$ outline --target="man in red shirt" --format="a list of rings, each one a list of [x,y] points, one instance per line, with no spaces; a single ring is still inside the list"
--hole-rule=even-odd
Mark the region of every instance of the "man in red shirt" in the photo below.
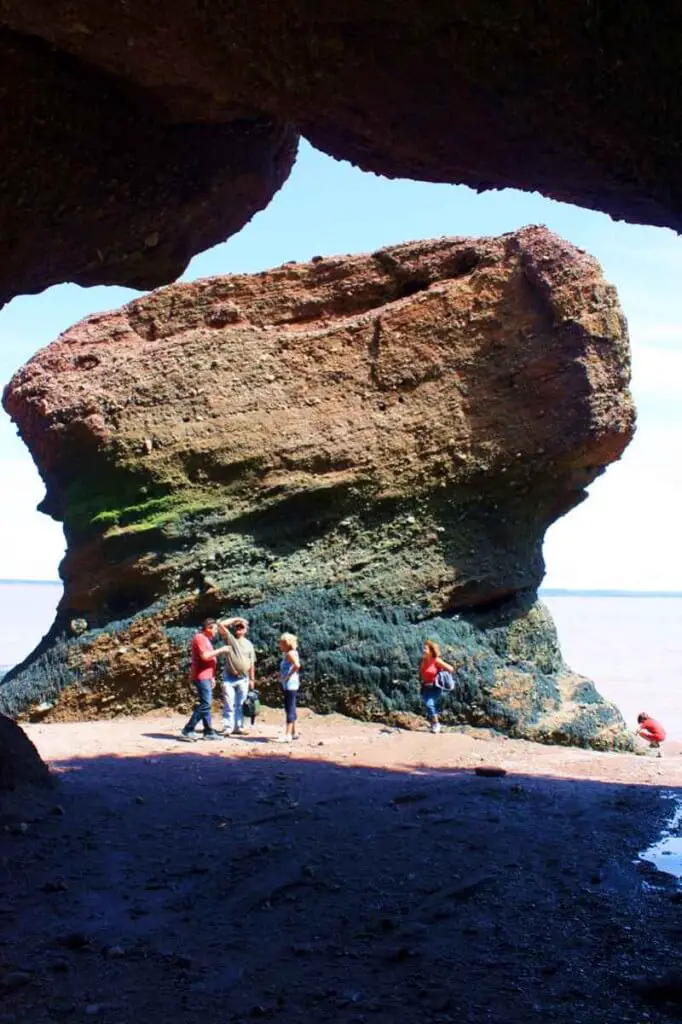
[[[646,713],[642,712],[638,716],[637,720],[638,724],[637,735],[643,739],[649,742],[650,747],[659,750],[659,756],[661,756],[660,747],[661,743],[666,739],[666,734],[662,725],[656,720],[652,718]]]
[[[203,739],[216,740],[221,736],[212,728],[211,709],[212,697],[218,656],[230,650],[227,646],[215,648],[212,642],[218,631],[216,620],[208,617],[202,624],[202,629],[193,636],[191,646],[191,663],[190,676],[197,693],[198,701],[190,719],[180,734],[180,739],[191,742],[198,738],[195,729],[199,722],[203,722]]]

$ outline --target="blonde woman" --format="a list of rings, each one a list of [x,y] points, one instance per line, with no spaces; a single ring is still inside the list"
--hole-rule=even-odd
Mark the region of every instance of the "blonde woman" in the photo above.
[[[440,707],[441,691],[436,684],[436,679],[440,671],[447,671],[451,673],[455,671],[453,666],[442,660],[439,644],[432,640],[427,640],[424,645],[422,658],[419,669],[421,685],[421,695],[426,707],[432,733],[440,733],[439,711]]]
[[[290,633],[283,633],[278,641],[278,645],[282,655],[279,675],[284,697],[286,721],[284,734],[278,741],[283,742],[290,742],[297,739],[296,728],[297,713],[296,708],[297,695],[300,685],[300,662],[297,637]]]

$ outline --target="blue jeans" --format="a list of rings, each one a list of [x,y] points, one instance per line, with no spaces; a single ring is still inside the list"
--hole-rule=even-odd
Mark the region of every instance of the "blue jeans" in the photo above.
[[[209,733],[213,732],[211,713],[211,709],[213,686],[213,680],[195,680],[194,684],[197,693],[198,703],[194,710],[190,719],[184,728],[182,732],[189,733],[193,732],[200,721],[203,721],[203,728],[205,733]]]
[[[433,721],[439,715],[441,695],[442,691],[434,685],[422,687],[421,696],[426,708],[429,721]]]
[[[223,719],[226,732],[231,732],[236,729],[242,729],[244,725],[243,704],[249,689],[249,681],[247,677],[238,677],[226,676],[222,685],[223,703]]]

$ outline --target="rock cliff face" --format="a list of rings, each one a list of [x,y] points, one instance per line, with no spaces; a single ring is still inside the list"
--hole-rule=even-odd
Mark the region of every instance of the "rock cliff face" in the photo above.
[[[13,714],[55,701],[51,715],[90,715],[187,702],[185,652],[191,625],[206,614],[247,609],[269,673],[277,633],[286,627],[300,633],[310,702],[376,718],[419,707],[414,673],[423,639],[435,635],[459,667],[459,688],[449,710],[450,719],[495,725],[518,735],[607,746],[623,741],[619,713],[563,666],[551,620],[534,598],[543,573],[541,546],[546,527],[585,497],[585,486],[622,452],[633,430],[626,327],[614,293],[593,259],[539,227],[494,239],[451,239],[407,244],[372,254],[287,265],[259,275],[212,279],[166,288],[109,314],[91,317],[72,328],[18,372],[3,397],[47,484],[44,509],[64,523],[69,548],[61,569],[66,591],[48,645],[0,687],[0,708]]]
[[[682,121],[678,93],[682,22],[674,5],[627,0],[607,8],[593,3],[546,5],[541,14],[529,0],[493,4],[479,0],[375,0],[371,7],[359,0],[218,0],[206,5],[184,0],[160,9],[156,0],[116,3],[82,0],[59,5],[42,0],[2,0],[0,7],[2,190],[0,197],[0,236],[13,253],[0,272],[0,298],[66,279],[150,286],[177,276],[189,256],[234,232],[271,197],[290,167],[296,130],[331,155],[384,175],[468,184],[477,189],[516,186],[605,211],[616,217],[680,228],[682,201],[679,166]]]

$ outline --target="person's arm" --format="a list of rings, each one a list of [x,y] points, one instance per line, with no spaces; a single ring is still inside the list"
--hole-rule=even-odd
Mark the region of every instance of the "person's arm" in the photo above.
[[[440,670],[445,670],[454,674],[455,668],[451,665],[439,658],[436,659],[436,667]]]
[[[286,657],[290,664],[289,670],[284,680],[285,684],[290,679],[292,675],[299,671],[300,667],[300,662],[297,650],[291,650],[287,653]]]
[[[251,653],[251,662],[248,674],[249,688],[253,689],[255,686],[255,650],[252,644]]]
[[[199,651],[200,657],[203,661],[209,661],[220,655],[227,653],[232,649],[226,645],[218,648],[202,649]]]
[[[232,626],[237,623],[243,623],[248,626],[247,621],[241,615],[236,617],[232,617],[224,620],[219,620],[217,624],[219,631],[223,637],[227,637],[228,633],[228,627]]]
[[[202,661],[209,661],[220,655],[225,653],[230,650],[229,646],[224,646],[217,648],[213,647],[208,637],[204,637],[205,643],[197,641],[197,649],[199,657]]]

